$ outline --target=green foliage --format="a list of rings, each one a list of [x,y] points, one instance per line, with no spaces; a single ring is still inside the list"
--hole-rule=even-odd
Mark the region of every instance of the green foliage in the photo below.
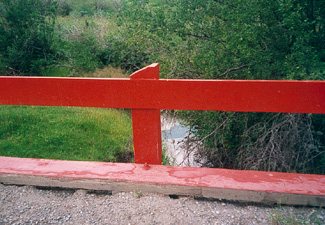
[[[299,210],[301,210],[305,211],[305,212],[309,210],[311,211],[308,216],[303,216],[303,214],[299,213],[294,213],[290,210],[284,207],[281,207],[281,205],[277,206],[273,211],[271,217],[271,224],[274,225],[287,225],[285,224],[292,225],[297,225],[318,224],[322,224],[322,220],[317,216],[319,216],[321,212],[321,208],[319,209],[307,209],[303,208]]]
[[[56,13],[59,15],[65,16],[69,16],[72,11],[72,7],[70,3],[65,0],[59,0],[57,1],[58,3],[58,8]]]
[[[81,33],[77,40],[67,42],[64,48],[69,58],[69,60],[73,60],[72,64],[76,68],[80,68],[87,72],[89,72],[93,71],[98,67],[100,66],[100,61],[98,60],[97,53],[98,53],[96,48],[97,46],[96,41],[93,37],[93,36],[88,33]]]
[[[132,132],[130,117],[122,111],[115,110],[84,108],[46,107],[16,106],[0,106],[0,155],[5,156],[26,157],[73,160],[101,161],[114,162],[120,161],[129,162],[132,160],[132,150],[129,143]]]
[[[79,16],[89,16],[93,15],[94,11],[93,5],[94,1],[95,0],[82,0],[84,1],[76,0],[60,0],[59,3],[60,5],[60,1],[65,2],[61,5],[69,5],[69,12],[70,10],[69,15],[71,14],[74,16],[78,15]]]
[[[104,48],[104,39],[102,38],[103,34],[99,25],[94,22],[94,19],[90,18],[81,18],[70,16],[74,19],[69,18],[58,22],[58,25],[55,34],[54,39],[55,41],[53,46],[57,51],[57,57],[62,61],[64,66],[76,71],[77,72],[93,72],[96,68],[104,66],[103,65],[99,57]]]
[[[5,74],[6,70],[6,66],[5,61],[2,55],[0,53],[0,74]]]
[[[162,146],[162,165],[164,165],[168,166],[173,165],[172,159],[171,158],[167,156],[167,147],[165,143],[163,141]]]
[[[141,198],[143,195],[142,191],[140,190],[138,191],[134,191],[134,197],[137,198]]]
[[[56,5],[54,1],[30,0],[1,0],[0,29],[0,49],[7,72],[32,74],[39,73],[42,67],[50,65],[54,59],[54,52],[51,47],[55,22],[55,15]]]
[[[55,66],[51,66],[53,67],[48,67],[41,71],[42,76],[53,77],[66,77],[70,75],[71,74],[71,70],[69,68],[65,67]]]
[[[155,61],[161,63],[161,76],[169,78],[238,79],[324,79],[324,41],[325,3],[321,1],[296,0],[292,1],[282,0],[271,1],[263,0],[244,0],[222,1],[217,0],[199,1],[186,0],[158,1],[142,1],[130,0],[124,2],[118,16],[118,24],[125,27],[132,36],[127,40],[131,43],[136,43],[138,49],[144,48],[150,50],[146,61],[150,62]],[[180,116],[193,128],[193,132],[203,145],[198,152],[199,160],[204,161],[206,166],[229,168],[236,168],[298,172],[305,172],[324,173],[324,151],[325,142],[323,138],[324,128],[316,117],[307,115],[286,114],[207,112],[183,112]],[[268,146],[274,146],[279,152],[274,156],[261,158],[258,152],[268,152]],[[283,125],[278,130],[277,125]],[[318,115],[323,119],[325,115]],[[261,137],[265,137],[261,143]],[[251,159],[253,164],[249,165]]]
[[[120,23],[126,25],[129,32],[134,34],[136,39],[146,38],[146,43],[141,43],[151,48],[150,60],[158,59],[168,72],[172,72],[175,77],[208,78],[269,79],[314,79],[323,75],[324,62],[323,58],[324,46],[324,3],[319,1],[304,1],[300,0],[292,1],[244,1],[240,0],[234,1],[210,1],[175,0],[166,2],[154,1],[141,1],[132,0],[125,1],[120,14]],[[162,57],[156,55],[165,55],[168,54],[168,61],[160,61]],[[174,69],[176,63],[178,68]]]
[[[116,66],[120,66],[122,68],[128,71],[135,71],[142,68],[148,64],[149,62],[148,58],[149,52],[146,47],[138,42],[146,40],[137,39],[132,35],[128,34],[124,34],[124,38],[119,40],[112,36],[111,41],[108,46],[108,56],[111,56],[107,62]]]
[[[118,10],[119,10],[121,4],[121,0],[85,0],[81,1],[77,0],[59,0],[59,3],[64,1],[64,6],[69,4],[69,13],[73,14],[74,16],[78,16],[82,17],[87,16],[89,17],[94,15],[99,12],[114,12]]]

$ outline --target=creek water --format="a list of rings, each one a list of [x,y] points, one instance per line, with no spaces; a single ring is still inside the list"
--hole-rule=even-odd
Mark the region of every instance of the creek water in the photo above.
[[[182,166],[199,167],[202,165],[194,161],[194,157],[195,151],[188,151],[186,144],[186,139],[190,134],[190,127],[182,125],[182,121],[172,116],[163,113],[161,116],[161,120],[162,140],[163,146],[166,150],[166,155],[169,159],[171,166]]]

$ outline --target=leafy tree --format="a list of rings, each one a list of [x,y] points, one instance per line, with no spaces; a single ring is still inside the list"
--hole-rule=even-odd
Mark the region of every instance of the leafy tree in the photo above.
[[[173,29],[192,45],[187,63],[191,64],[190,69],[184,69],[185,76],[194,77],[239,79],[324,79],[324,12],[324,2],[318,1],[218,1],[180,1],[179,6],[180,12],[176,9],[172,20],[174,24]],[[193,132],[205,143],[198,153],[206,166],[296,172],[309,172],[324,173],[324,148],[325,142],[320,139],[325,128],[321,128],[316,132],[311,130],[310,123],[317,123],[318,115],[309,116],[281,114],[274,116],[270,114],[264,114],[204,112],[185,114],[189,124],[195,128]],[[272,146],[274,155],[269,155],[269,146]]]
[[[55,1],[49,0],[1,0],[0,31],[0,50],[8,73],[19,73],[32,74],[39,73],[42,67],[46,66],[54,62],[54,52],[51,47],[53,34],[54,30],[56,5]]]
[[[194,0],[144,1],[129,0],[125,2],[124,7],[119,15],[121,23],[126,26],[130,33],[136,34],[134,40],[138,45],[145,46],[150,50],[148,61],[158,61],[161,65],[161,74],[166,77],[186,78],[223,79],[305,79],[324,79],[325,62],[324,58],[325,42],[325,2],[313,0],[276,0],[272,1],[264,0],[212,0],[202,1]],[[198,156],[207,166],[229,168],[238,168],[294,172],[304,172],[325,173],[324,161],[325,157],[324,126],[318,122],[323,121],[324,115],[275,114],[265,113],[193,112],[182,112],[182,116],[200,141],[192,146],[199,149]],[[277,146],[275,155],[270,154],[270,146]],[[261,157],[259,153],[265,151],[265,157]]]

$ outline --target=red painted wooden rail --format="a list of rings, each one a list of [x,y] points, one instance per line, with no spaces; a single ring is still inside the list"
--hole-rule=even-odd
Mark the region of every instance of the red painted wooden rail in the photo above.
[[[57,106],[97,107],[110,108],[132,108],[132,116],[135,158],[135,163],[142,164],[161,164],[161,142],[160,109],[201,110],[256,112],[315,113],[325,113],[325,81],[275,81],[253,80],[171,80],[159,79],[159,64],[153,64],[132,74],[130,79],[71,78],[29,77],[0,77],[0,105],[24,105]],[[325,176],[309,175],[301,175],[306,181],[309,176],[313,183],[318,179],[318,189],[311,192],[307,190],[303,193],[324,195]],[[262,172],[251,172],[261,177]],[[4,157],[0,160],[12,160]],[[7,167],[3,171],[8,171]],[[291,191],[287,193],[297,193]]]
[[[0,104],[7,105],[67,106],[117,108],[131,108],[133,125],[135,158],[135,163],[161,164],[161,142],[160,119],[160,109],[201,110],[260,112],[325,113],[325,81],[274,81],[250,80],[159,80],[159,64],[153,64],[132,74],[130,79],[107,79],[85,78],[14,77],[0,77]]]

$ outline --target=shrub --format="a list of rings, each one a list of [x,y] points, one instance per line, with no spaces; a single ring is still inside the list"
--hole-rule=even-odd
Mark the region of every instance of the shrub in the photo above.
[[[72,7],[71,7],[70,3],[66,2],[68,1],[62,0],[58,0],[58,5],[57,14],[60,15],[65,16],[69,16],[72,11]]]
[[[53,1],[29,0],[2,0],[2,12],[0,16],[0,50],[2,54],[4,63],[6,64],[7,72],[16,73],[35,74],[40,72],[42,68],[54,62],[54,52],[51,47],[55,22],[55,14],[56,6]]]
[[[64,23],[64,21],[57,26],[55,37],[54,47],[58,52],[58,56],[64,63],[64,65],[78,72],[90,72],[95,71],[95,69],[102,66],[102,64],[98,56],[101,50],[101,41],[97,38],[96,34],[98,33],[97,26],[90,18],[82,18],[74,17],[73,22],[69,19],[67,23]]]

